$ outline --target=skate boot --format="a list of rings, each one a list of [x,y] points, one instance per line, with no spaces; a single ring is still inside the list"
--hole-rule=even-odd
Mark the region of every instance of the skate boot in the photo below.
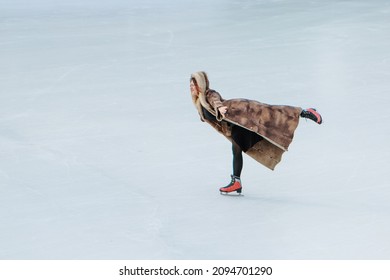
[[[241,194],[242,190],[242,187],[240,178],[236,176],[232,175],[231,176],[232,180],[231,180],[230,184],[224,187],[219,189],[222,195],[223,193],[225,194],[230,193],[235,191],[239,194]]]
[[[315,110],[317,109],[309,108],[307,109],[302,111],[300,115],[301,117],[310,119],[315,122],[319,124],[323,123],[322,122],[322,118],[320,114]]]

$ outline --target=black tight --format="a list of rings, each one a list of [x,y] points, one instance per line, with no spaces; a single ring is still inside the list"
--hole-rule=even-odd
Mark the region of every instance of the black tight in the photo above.
[[[239,145],[234,142],[233,143],[232,147],[233,157],[233,175],[239,177],[241,176],[241,172],[243,167],[243,161],[242,150]]]

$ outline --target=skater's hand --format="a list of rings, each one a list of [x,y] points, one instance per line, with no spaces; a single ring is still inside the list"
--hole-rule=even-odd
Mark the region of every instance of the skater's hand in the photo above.
[[[225,115],[227,111],[227,106],[221,106],[223,107],[219,107],[218,109],[222,116],[225,117]]]

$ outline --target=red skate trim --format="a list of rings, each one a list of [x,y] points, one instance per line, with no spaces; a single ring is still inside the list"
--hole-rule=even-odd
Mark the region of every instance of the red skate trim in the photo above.
[[[236,191],[240,193],[242,188],[241,184],[239,184],[241,183],[236,181],[233,185],[226,187],[220,188],[220,191],[223,192],[229,193],[232,192]]]
[[[312,113],[313,114],[317,117],[317,123],[320,124],[322,123],[322,118],[320,114],[314,109],[313,108],[309,108],[308,110],[307,108],[307,111]]]

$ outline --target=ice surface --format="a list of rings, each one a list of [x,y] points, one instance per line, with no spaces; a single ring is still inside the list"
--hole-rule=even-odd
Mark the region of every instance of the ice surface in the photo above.
[[[385,0],[364,1],[274,0],[127,1],[123,0],[98,1],[0,0],[0,259],[390,259],[390,189],[389,185],[390,133],[390,2]],[[218,188],[228,183],[231,170],[230,143],[206,124],[200,122],[189,95],[189,75],[199,69],[209,72],[211,86],[227,98],[244,97],[268,103],[315,107],[323,114],[324,122],[321,126],[309,121],[301,121],[290,149],[273,173],[246,156],[242,176],[245,197],[220,196]]]

